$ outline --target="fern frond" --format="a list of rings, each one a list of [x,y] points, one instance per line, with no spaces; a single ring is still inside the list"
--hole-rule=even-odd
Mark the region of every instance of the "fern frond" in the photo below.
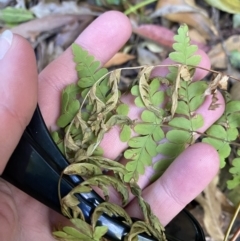
[[[82,48],[78,45],[74,43],[73,45],[72,43],[72,49],[74,57],[74,61],[76,64],[76,68],[78,75],[80,79],[78,83],[79,87],[84,88],[91,87],[98,80],[108,72],[106,68],[103,68],[99,69],[100,67],[100,63],[99,61],[95,61],[93,56],[89,55],[87,51]]]
[[[74,240],[83,241],[99,241],[103,240],[103,236],[107,233],[108,228],[104,226],[98,227],[100,226],[93,228],[81,219],[73,218],[75,219],[70,219],[70,220],[74,226],[75,227],[66,226],[61,229],[63,230],[60,230],[53,232],[53,236],[54,235],[56,239],[63,241],[70,241]]]
[[[188,35],[188,27],[185,23],[183,26],[182,24],[178,30],[178,34],[174,36],[174,40],[177,42],[173,44],[173,49],[176,51],[169,54],[170,59],[178,63],[186,65],[193,65],[195,66],[199,64],[201,59],[201,56],[197,55],[194,55],[198,48],[196,45],[191,45],[190,43],[190,39]]]
[[[230,189],[232,189],[240,185],[240,158],[238,157],[234,159],[233,158],[232,165],[232,166],[229,171],[232,175],[232,179],[227,181],[227,187]],[[240,154],[239,151],[238,154]]]
[[[220,167],[222,168],[226,165],[225,159],[228,158],[231,152],[231,142],[236,140],[238,137],[238,129],[237,129],[240,125],[240,101],[237,101],[229,100],[227,104],[226,105],[224,113],[220,119],[206,131],[206,135],[213,136],[211,137],[202,138],[204,139],[201,141],[211,144],[218,152],[220,160]],[[218,137],[216,139],[212,137]],[[223,140],[219,140],[220,137]]]
[[[152,158],[157,155],[156,149],[157,145],[156,142],[157,142],[164,138],[164,133],[160,126],[161,121],[157,117],[154,113],[148,110],[144,110],[141,115],[142,123],[138,123],[135,125],[134,130],[140,136],[133,137],[128,141],[129,149],[124,152],[124,157],[129,160],[126,166],[128,173],[124,177],[124,181],[129,182],[132,178],[138,181],[139,174],[144,174],[145,166],[151,166],[152,162]]]
[[[133,86],[131,89],[131,94],[136,97],[134,101],[137,107],[144,108],[148,109],[148,110],[153,112],[158,118],[162,118],[164,114],[163,108],[160,107],[164,100],[165,96],[165,95],[164,91],[160,91],[160,88],[161,84],[165,84],[168,82],[167,79],[161,77],[155,78],[150,81],[146,79],[145,72],[144,74],[145,69],[141,72],[143,76],[140,79],[138,84]],[[146,70],[148,70],[148,67],[146,67]]]
[[[187,145],[191,144],[194,140],[193,136],[195,131],[201,127],[204,122],[202,116],[194,114],[195,110],[203,103],[204,99],[202,94],[205,90],[207,88],[207,84],[204,82],[197,82],[185,81],[182,78],[176,97],[175,95],[177,107],[175,113],[180,114],[182,117],[174,116],[167,124],[172,128],[166,132],[166,137],[167,141],[164,143],[160,143],[157,148],[157,152],[161,154],[165,157],[164,160],[159,161],[154,164],[155,174],[154,179],[161,175],[177,156],[182,152],[183,152]]]

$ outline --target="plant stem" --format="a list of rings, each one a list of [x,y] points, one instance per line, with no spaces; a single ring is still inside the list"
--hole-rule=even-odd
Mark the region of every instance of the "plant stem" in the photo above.
[[[236,219],[238,214],[240,211],[240,203],[239,203],[237,208],[231,221],[228,228],[223,241],[227,241],[229,237],[230,233],[231,230]]]
[[[138,9],[143,7],[149,4],[158,1],[156,0],[146,0],[146,1],[138,3],[137,5],[131,7],[124,12],[125,15],[129,15],[130,13],[134,12]]]

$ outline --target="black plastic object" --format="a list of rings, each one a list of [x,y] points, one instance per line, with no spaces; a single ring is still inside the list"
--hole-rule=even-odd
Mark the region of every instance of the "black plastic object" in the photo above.
[[[58,195],[58,184],[60,175],[63,169],[69,164],[53,141],[48,131],[41,114],[39,108],[37,108],[30,123],[26,129],[19,143],[11,157],[3,173],[2,177],[29,195],[61,214],[61,210]],[[166,226],[166,236],[169,241],[205,241],[205,237],[201,227],[192,215],[184,209]],[[108,226],[108,231],[105,237],[112,241],[122,241],[130,229],[129,226],[116,217],[110,217],[104,214],[98,219],[98,225]],[[88,193],[76,195],[80,202],[79,206],[88,222],[90,222],[91,215],[96,206],[104,200],[93,191]],[[73,189],[72,188],[83,181],[82,177],[71,175],[73,176],[64,176],[61,182],[61,195],[64,196]],[[138,236],[138,241],[155,241],[153,237],[146,234],[142,234]]]

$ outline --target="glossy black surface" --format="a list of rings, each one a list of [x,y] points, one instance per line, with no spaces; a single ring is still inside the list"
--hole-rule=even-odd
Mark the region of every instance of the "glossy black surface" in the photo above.
[[[37,108],[29,125],[23,135],[16,149],[11,157],[2,177],[10,182],[17,187],[54,210],[61,213],[60,203],[58,197],[58,183],[61,171],[69,164],[66,160],[52,140],[50,136],[43,120],[39,109]],[[200,226],[194,218],[186,211],[182,211],[166,228],[166,232],[168,240],[189,241],[205,241],[204,234]],[[112,218],[107,215],[102,215],[98,221],[98,225],[103,225],[108,227],[106,238],[113,241],[118,241],[123,240],[124,236],[129,232],[129,227],[120,220],[116,218]],[[90,222],[90,218],[93,211],[96,206],[104,200],[93,191],[89,193],[76,195],[80,202],[79,206],[83,212],[87,221]],[[65,196],[75,186],[83,180],[77,176],[64,177],[61,182],[61,197]],[[139,235],[139,241],[152,241],[156,239],[147,235]]]

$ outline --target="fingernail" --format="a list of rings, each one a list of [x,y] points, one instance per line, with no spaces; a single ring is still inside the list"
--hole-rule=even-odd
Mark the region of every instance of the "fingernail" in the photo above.
[[[9,49],[12,43],[13,35],[11,31],[10,30],[6,30],[1,34],[0,35],[0,60],[4,58],[5,55]]]

